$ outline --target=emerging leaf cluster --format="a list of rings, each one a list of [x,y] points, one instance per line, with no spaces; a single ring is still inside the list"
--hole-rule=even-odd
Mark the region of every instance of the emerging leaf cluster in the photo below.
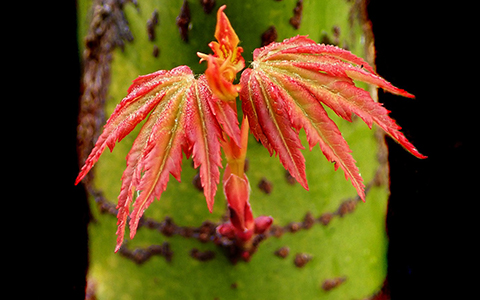
[[[318,44],[304,36],[298,36],[254,50],[252,66],[242,71],[239,85],[232,84],[237,74],[244,68],[244,61],[241,55],[243,49],[237,46],[239,41],[221,6],[217,15],[218,21],[215,36],[218,42],[209,43],[215,55],[198,54],[202,61],[208,61],[207,73],[196,78],[188,66],[180,66],[168,71],[162,70],[137,78],[129,89],[127,95],[118,105],[108,120],[102,133],[78,176],[76,184],[89,172],[107,146],[112,151],[115,145],[133,130],[137,124],[146,119],[127,157],[127,166],[123,174],[118,206],[117,252],[122,243],[128,216],[130,216],[130,238],[134,237],[141,216],[155,198],[159,199],[166,188],[171,173],[180,182],[181,165],[183,154],[193,157],[194,168],[200,167],[200,178],[208,208],[212,211],[220,173],[222,144],[229,162],[235,161],[232,148],[240,149],[246,146],[239,127],[235,102],[239,95],[243,112],[248,120],[243,131],[248,130],[248,124],[252,134],[271,154],[276,153],[284,167],[304,188],[308,189],[305,171],[305,160],[300,150],[304,149],[299,138],[300,128],[305,130],[310,150],[318,144],[325,157],[343,170],[361,198],[365,201],[364,184],[349,147],[336,125],[328,116],[325,110],[325,105],[343,119],[351,121],[353,114],[358,115],[370,128],[374,122],[413,155],[424,158],[399,130],[399,126],[388,115],[388,111],[380,104],[373,100],[368,92],[355,86],[354,81],[362,81],[398,95],[413,98],[411,94],[395,87],[378,75],[368,63],[348,51],[334,46]],[[224,180],[224,188],[227,198],[238,199],[230,206],[238,207],[242,197],[246,197],[241,204],[242,209],[248,205],[248,192],[236,192],[235,197],[228,194],[229,180]],[[233,164],[226,168],[235,175]],[[235,178],[243,178],[240,173]],[[133,212],[129,208],[133,202]]]

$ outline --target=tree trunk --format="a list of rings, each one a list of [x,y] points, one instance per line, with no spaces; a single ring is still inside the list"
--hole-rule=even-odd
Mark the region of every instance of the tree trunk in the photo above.
[[[213,214],[208,212],[203,194],[198,188],[197,171],[190,160],[184,160],[181,183],[171,180],[160,201],[154,202],[146,212],[134,240],[128,241],[115,255],[116,202],[120,189],[126,155],[136,135],[132,133],[119,143],[114,152],[103,155],[85,182],[90,198],[93,219],[89,227],[90,261],[87,296],[100,299],[360,299],[372,297],[380,291],[386,275],[386,247],[385,219],[388,193],[386,181],[386,153],[382,136],[359,120],[349,123],[329,114],[337,123],[352,150],[367,187],[367,203],[362,203],[350,183],[326,160],[319,149],[304,150],[310,191],[305,190],[291,179],[276,157],[269,157],[268,152],[250,136],[248,151],[248,175],[252,190],[250,201],[254,216],[269,215],[274,218],[273,228],[257,241],[257,250],[248,262],[238,259],[233,247],[216,242],[215,227],[224,221],[227,213],[226,202],[222,193],[217,193]],[[207,64],[199,64],[196,52],[210,53],[208,43],[213,40],[216,18],[215,13],[220,5],[227,4],[227,14],[240,39],[247,66],[252,59],[253,50],[269,42],[301,34],[320,42],[334,44],[349,50],[373,64],[373,40],[363,1],[262,0],[218,1],[211,8],[202,4],[216,1],[141,1],[137,4],[119,0],[79,1],[79,34],[84,55],[83,91],[78,138],[81,163],[85,160],[107,117],[124,96],[134,78],[161,69],[170,69],[179,65],[187,65],[200,75],[205,69]],[[307,145],[304,133],[301,140]]]

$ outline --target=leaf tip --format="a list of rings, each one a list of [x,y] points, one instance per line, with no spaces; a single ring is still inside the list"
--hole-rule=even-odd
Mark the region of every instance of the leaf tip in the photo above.
[[[302,173],[295,177],[297,178],[296,179],[300,184],[306,191],[310,191],[309,190],[308,182],[307,181],[305,172]]]
[[[424,159],[428,158],[428,156],[421,154],[414,146],[413,148],[407,149],[411,154],[420,159]]]
[[[366,200],[366,197],[364,192],[363,192],[359,195],[361,199],[365,204]]]
[[[114,253],[117,253],[120,249],[122,245],[121,244],[117,244],[115,248]]]
[[[213,211],[214,202],[214,198],[213,196],[209,196],[205,195],[206,197],[207,206],[210,213],[214,212]]]
[[[83,172],[80,172],[77,177],[74,184],[75,186],[79,184],[85,175],[84,176]]]
[[[138,221],[136,221],[135,224],[131,224],[130,222],[130,232],[129,237],[131,240],[135,237],[138,224]]]
[[[414,99],[416,98],[415,95],[414,95],[410,93],[405,90],[398,88],[394,86],[387,88],[383,88],[384,90],[407,98]]]

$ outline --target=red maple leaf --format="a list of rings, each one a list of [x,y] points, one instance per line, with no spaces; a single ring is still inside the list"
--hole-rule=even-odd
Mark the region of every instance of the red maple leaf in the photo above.
[[[336,125],[327,115],[323,105],[328,106],[338,115],[350,122],[353,114],[359,115],[370,128],[374,122],[415,156],[424,158],[399,130],[400,128],[388,115],[388,111],[380,104],[373,101],[368,92],[355,86],[354,80],[362,81],[382,88],[392,93],[412,98],[415,96],[393,86],[375,73],[373,69],[362,59],[343,49],[333,46],[318,44],[304,36],[298,36],[279,43],[274,43],[254,51],[252,69],[247,69],[242,73],[240,98],[242,102],[242,109],[248,117],[253,135],[269,150],[271,155],[276,151],[282,164],[301,185],[308,189],[305,173],[305,160],[300,151],[303,147],[297,133],[303,127],[311,150],[317,143],[328,160],[335,163],[336,169],[340,166],[361,197],[365,201],[364,185],[355,161],[351,155],[351,151]]]
[[[76,183],[80,181],[93,166],[107,145],[112,151],[116,143],[132,131],[136,125],[149,115],[127,156],[127,166],[122,177],[122,186],[117,207],[118,209],[117,252],[122,242],[130,204],[134,200],[136,191],[141,191],[133,205],[133,211],[130,216],[130,238],[135,235],[139,220],[146,208],[153,202],[154,198],[159,199],[166,187],[171,173],[180,182],[182,150],[188,158],[192,154],[195,168],[200,167],[200,177],[209,210],[212,210],[220,174],[221,156],[219,139],[222,137],[221,128],[211,108],[220,105],[214,99],[204,75],[196,79],[190,69],[184,65],[168,71],[160,71],[137,78],[129,89],[128,94],[115,109],[87,160],[78,177]]]

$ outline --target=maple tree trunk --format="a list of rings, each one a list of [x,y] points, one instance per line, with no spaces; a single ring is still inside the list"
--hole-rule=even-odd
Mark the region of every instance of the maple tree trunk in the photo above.
[[[142,220],[136,237],[115,254],[116,204],[126,155],[135,136],[131,135],[118,145],[113,153],[106,153],[84,182],[90,197],[92,220],[89,227],[90,261],[87,296],[103,299],[117,299],[124,297],[135,299],[165,298],[170,299],[360,299],[372,297],[380,291],[386,275],[386,247],[385,218],[388,193],[386,181],[386,152],[381,135],[355,119],[351,124],[342,120],[337,123],[354,153],[367,187],[367,201],[363,204],[341,172],[336,172],[319,151],[304,151],[311,191],[306,191],[289,177],[276,157],[269,157],[268,152],[250,136],[248,151],[248,174],[252,190],[250,201],[254,215],[270,215],[275,219],[271,229],[263,238],[256,241],[258,248],[250,262],[236,261],[233,247],[214,244],[215,226],[225,220],[226,204],[223,193],[217,193],[213,214],[209,213],[198,184],[197,172],[189,159],[184,162],[181,184],[172,179],[161,200],[153,203]],[[240,39],[247,65],[251,60],[252,50],[269,42],[301,34],[323,43],[334,44],[347,49],[372,63],[373,41],[363,2],[290,0],[278,1],[253,0],[243,1],[219,1],[211,8],[206,4],[214,1],[171,1],[167,2],[145,1],[95,0],[79,2],[79,43],[83,52],[83,91],[78,131],[80,159],[82,163],[97,138],[105,119],[124,96],[133,79],[140,75],[185,64],[197,73],[204,72],[205,65],[198,64],[197,51],[209,53],[207,44],[213,39],[216,9],[226,2],[228,16]]]

